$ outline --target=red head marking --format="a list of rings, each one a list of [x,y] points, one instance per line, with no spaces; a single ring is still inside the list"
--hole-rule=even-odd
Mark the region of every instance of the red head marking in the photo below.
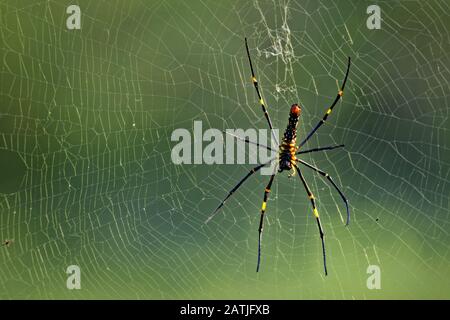
[[[301,111],[301,109],[299,105],[298,104],[294,104],[291,106],[290,113],[290,114],[298,117],[300,115]]]

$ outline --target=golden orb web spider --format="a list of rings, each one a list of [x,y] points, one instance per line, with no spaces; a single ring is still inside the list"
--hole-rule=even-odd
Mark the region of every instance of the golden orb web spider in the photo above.
[[[320,220],[316,204],[315,198],[297,164],[299,163],[325,177],[328,181],[338,192],[345,204],[347,213],[346,226],[348,226],[350,219],[350,213],[347,199],[328,173],[296,157],[297,155],[335,149],[344,147],[344,144],[339,145],[320,147],[298,151],[326,121],[335,106],[342,96],[349,73],[351,62],[350,56],[348,62],[346,73],[340,89],[335,99],[331,105],[326,111],[323,117],[297,147],[296,144],[296,134],[298,121],[301,111],[299,104],[293,104],[290,109],[288,124],[285,130],[281,145],[275,136],[275,140],[279,146],[277,155],[278,159],[278,173],[288,170],[292,170],[294,175],[296,171],[302,183],[310,200],[319,231],[322,247],[324,271],[326,276],[328,274],[326,262],[326,255],[323,229]],[[256,272],[258,272],[260,267],[261,253],[261,243],[266,205],[273,181],[277,172],[274,171],[265,189],[263,201],[261,209],[259,226],[258,231],[258,255]],[[231,196],[248,178],[275,159],[275,157],[266,162],[255,167],[233,187],[225,198],[208,218],[204,223],[208,223],[218,212],[223,207],[225,203]],[[260,91],[253,67],[247,41],[245,37],[245,45],[252,75],[252,80],[263,112],[270,128],[273,129],[272,123],[268,112]],[[275,152],[272,148],[258,143],[252,142],[247,139],[241,139],[247,143],[252,143]]]

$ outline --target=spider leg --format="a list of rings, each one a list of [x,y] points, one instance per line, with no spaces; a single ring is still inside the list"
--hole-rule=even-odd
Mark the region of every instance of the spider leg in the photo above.
[[[262,235],[264,220],[264,216],[266,209],[266,205],[271,188],[276,173],[274,173],[271,177],[268,184],[265,189],[264,196],[264,198],[261,209],[260,220],[258,231],[258,255],[256,272],[259,272],[260,265],[261,249],[261,243]]]
[[[346,222],[346,226],[348,226],[350,222],[350,212],[348,202],[348,200],[340,189],[336,184],[329,174],[314,166],[302,160],[298,159],[297,160],[298,162],[315,171],[327,179],[333,186],[338,192],[345,204],[346,208],[347,218]]]
[[[275,140],[277,145],[279,145],[279,143],[278,139],[275,135],[273,130],[273,126],[268,112],[261,94],[259,89],[258,82],[255,75],[249,51],[247,40],[247,38],[245,38],[245,44],[248,58],[252,75],[252,81],[256,90],[261,107],[267,121],[272,132],[273,137]]]
[[[331,113],[333,109],[342,96],[343,94],[349,73],[351,61],[351,57],[348,57],[348,64],[346,73],[341,87],[334,101],[330,107],[328,108],[323,117],[318,123],[310,132],[306,137],[300,144],[297,148],[301,148],[311,137],[318,129],[318,128],[324,124],[328,117]]]
[[[326,260],[326,255],[324,238],[324,234],[322,226],[320,220],[318,211],[316,207],[316,204],[314,196],[310,190],[310,189],[302,173],[299,169],[295,162],[292,162],[293,167],[294,166],[298,173],[298,175],[307,193],[309,199],[313,208],[313,213],[316,219],[316,220],[318,227],[322,245],[323,261],[325,275],[329,274],[328,273],[327,271]]]
[[[329,146],[325,147],[319,147],[311,149],[304,150],[296,152],[296,155],[309,153],[321,151],[337,149],[338,148],[344,147],[344,144],[340,144],[342,145]]]
[[[209,222],[218,212],[223,206],[225,203],[238,188],[252,175],[258,171],[263,167],[272,161],[274,159],[270,159],[270,160],[251,169],[248,174],[241,179],[229,192],[227,196],[225,198],[214,211],[207,219],[205,222],[205,224]]]
[[[257,146],[258,147],[264,148],[270,151],[275,152],[277,151],[266,145],[252,141],[250,141],[247,137],[245,138],[239,136],[226,131],[223,131],[224,133],[234,137],[249,144],[252,144]]]

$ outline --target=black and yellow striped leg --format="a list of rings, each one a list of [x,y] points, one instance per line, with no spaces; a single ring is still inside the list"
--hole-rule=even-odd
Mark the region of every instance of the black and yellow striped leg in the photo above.
[[[351,63],[351,59],[352,58],[348,57],[348,64],[346,73],[341,87],[334,101],[330,107],[328,108],[323,117],[319,122],[310,132],[303,141],[299,144],[298,148],[301,148],[311,137],[318,129],[318,128],[324,124],[330,114],[337,103],[343,95],[344,90],[347,80],[349,73]]]
[[[309,153],[323,151],[331,150],[344,147],[344,144],[340,144],[342,145],[328,146],[324,147],[320,147],[304,150],[296,152],[296,155]]]
[[[274,138],[277,145],[279,145],[279,143],[278,139],[275,135],[273,130],[273,126],[268,112],[261,94],[259,89],[258,82],[256,78],[249,50],[247,40],[247,38],[245,38],[245,44],[248,58],[252,75],[252,81],[254,85],[263,112],[271,130]]]
[[[327,275],[326,255],[324,238],[324,234],[322,226],[320,220],[318,211],[316,205],[315,198],[310,189],[302,173],[294,162],[292,162],[293,167],[294,166],[298,173],[298,175],[303,184],[306,191],[309,199],[313,208],[313,213],[316,219],[320,235],[322,245],[323,261],[325,275]]]
[[[350,212],[348,202],[348,200],[340,189],[336,184],[329,174],[310,164],[302,160],[298,159],[297,160],[298,162],[315,171],[327,179],[333,186],[338,192],[344,202],[345,203],[347,216],[346,221],[346,226],[348,226],[350,222]]]
[[[258,171],[272,160],[270,160],[270,161],[257,166],[251,169],[249,173],[243,178],[230,190],[228,194],[215,210],[208,218],[204,223],[208,223],[218,212],[223,206],[227,200],[249,177]]]
[[[262,230],[263,232],[264,217],[268,198],[274,178],[276,174],[273,174],[270,179],[268,184],[265,189],[264,196],[264,198],[261,209],[260,220],[258,231],[258,250],[257,265],[256,272],[258,272],[260,267],[261,248]]]

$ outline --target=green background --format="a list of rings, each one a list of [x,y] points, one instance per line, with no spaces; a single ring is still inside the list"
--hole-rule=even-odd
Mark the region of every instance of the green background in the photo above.
[[[337,299],[450,298],[449,262],[450,188],[449,100],[450,66],[449,5],[447,1],[376,1],[381,8],[381,30],[368,30],[366,9],[373,1],[76,1],[5,1],[0,2],[0,238],[14,240],[10,246],[0,247],[0,299],[92,298],[193,299],[197,298],[278,299]],[[303,136],[320,118],[335,95],[345,71],[347,55],[353,63],[344,98],[308,146],[345,143],[345,149],[307,155],[305,159],[331,174],[350,200],[352,221],[349,227],[343,226],[344,207],[338,195],[313,172],[305,171],[305,175],[315,193],[326,234],[329,277],[323,275],[319,235],[305,193],[297,178],[277,177],[269,200],[260,274],[255,273],[259,209],[268,177],[259,175],[249,180],[209,225],[203,223],[231,187],[250,169],[251,165],[174,165],[171,160],[171,134],[177,127],[192,130],[193,120],[201,120],[204,128],[267,128],[252,87],[243,39],[247,36],[258,77],[276,129],[285,127],[289,105],[298,101],[303,109],[298,135]],[[81,7],[81,30],[66,29],[66,8],[73,3]],[[81,269],[81,290],[66,289],[66,267],[77,264]],[[381,272],[381,290],[369,290],[366,285],[368,265],[379,265]]]

